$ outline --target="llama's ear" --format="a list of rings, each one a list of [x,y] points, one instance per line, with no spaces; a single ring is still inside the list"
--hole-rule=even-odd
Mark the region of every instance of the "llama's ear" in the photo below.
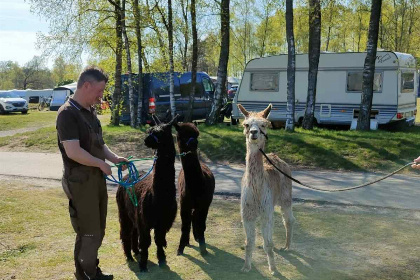
[[[262,112],[262,116],[263,118],[267,118],[267,117],[269,114],[272,108],[272,104],[270,103],[266,109]]]
[[[247,111],[246,110],[241,104],[239,104],[237,105],[239,109],[245,117],[246,118],[250,117],[249,116],[249,112]]]

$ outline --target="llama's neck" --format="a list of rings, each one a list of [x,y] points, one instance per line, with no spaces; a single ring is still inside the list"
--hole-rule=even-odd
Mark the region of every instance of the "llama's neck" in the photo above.
[[[263,157],[261,152],[257,149],[249,149],[247,150],[246,159],[246,168],[245,172],[249,175],[254,176],[258,176],[263,173],[264,169],[263,162]]]
[[[185,177],[186,182],[189,183],[192,181],[191,183],[197,183],[199,187],[200,186],[205,183],[203,181],[203,176],[200,162],[199,161],[196,151],[186,155],[181,158],[182,166],[184,171]]]
[[[175,156],[176,152],[174,147],[173,149],[166,149],[163,151],[158,149],[156,154],[157,158],[156,163],[154,168],[153,181],[153,188],[155,193],[157,192],[171,190],[175,191]]]

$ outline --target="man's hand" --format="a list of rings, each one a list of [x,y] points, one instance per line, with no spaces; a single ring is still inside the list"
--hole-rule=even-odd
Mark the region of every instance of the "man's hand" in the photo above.
[[[113,161],[114,165],[115,164],[123,162],[127,162],[128,164],[129,160],[127,158],[116,156],[114,160]],[[125,165],[122,165],[121,167],[123,171],[127,169],[127,165],[123,164]]]
[[[420,169],[420,164],[412,164],[411,167],[415,169]],[[420,155],[418,158],[414,159],[414,162],[419,163],[420,163]]]

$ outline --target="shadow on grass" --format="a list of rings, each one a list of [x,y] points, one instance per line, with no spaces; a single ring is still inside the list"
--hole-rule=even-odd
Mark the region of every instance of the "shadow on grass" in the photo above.
[[[184,253],[184,257],[197,265],[212,279],[218,280],[221,279],[265,279],[267,278],[263,275],[253,266],[250,272],[246,273],[240,271],[244,263],[243,259],[225,251],[221,250],[214,246],[207,244],[207,248],[210,253],[202,257],[206,260],[204,261],[200,260],[193,257],[189,255]],[[288,280],[283,275],[277,274],[272,277],[279,279]],[[191,246],[192,249],[199,251],[199,248],[195,246]]]
[[[139,256],[135,256],[135,261],[127,261],[127,264],[130,270],[135,274],[138,279],[165,279],[178,280],[182,280],[182,279],[176,272],[172,271],[168,265],[167,265],[160,267],[155,263],[154,263],[149,260],[148,263],[148,272],[140,272],[138,260],[139,260]]]

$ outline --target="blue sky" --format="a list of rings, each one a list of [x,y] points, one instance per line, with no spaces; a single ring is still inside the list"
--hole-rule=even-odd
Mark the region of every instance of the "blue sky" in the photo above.
[[[40,55],[43,51],[36,48],[36,33],[39,32],[48,33],[48,24],[45,20],[30,12],[30,5],[23,0],[0,0],[0,61],[10,60],[18,62],[20,66],[22,66],[36,55]],[[51,67],[52,62],[50,61],[47,66]]]

